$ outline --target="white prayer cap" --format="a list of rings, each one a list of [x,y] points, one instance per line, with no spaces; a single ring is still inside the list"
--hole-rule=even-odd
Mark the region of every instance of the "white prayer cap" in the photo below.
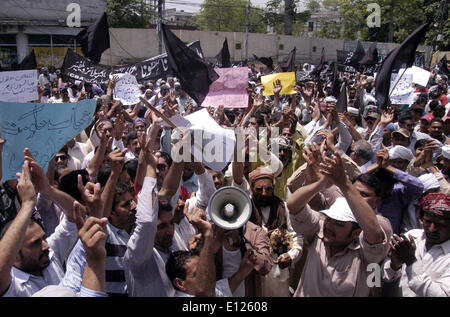
[[[50,285],[45,287],[39,291],[33,294],[32,297],[78,297],[75,291],[67,287],[56,285]]]
[[[352,107],[347,107],[347,110],[350,115],[359,116],[359,109]]]
[[[449,159],[450,159],[450,145],[445,145],[441,148],[442,150],[442,154],[444,158]]]
[[[414,156],[411,151],[407,148],[403,146],[399,145],[397,145],[395,146],[389,150],[389,158],[391,159],[395,159],[399,158],[410,161],[414,158]]]
[[[348,222],[349,221],[357,223],[352,211],[345,198],[343,197],[338,197],[331,207],[328,209],[320,211],[325,214],[327,216],[333,219],[340,221],[344,221]]]
[[[337,103],[335,102],[337,102],[336,98],[332,96],[329,96],[324,99],[324,100],[326,103],[331,102]]]
[[[418,177],[421,182],[423,183],[424,187],[423,192],[425,192],[431,189],[438,188],[440,188],[440,184],[434,174],[430,173],[426,174],[425,174]]]
[[[77,80],[73,83],[75,83],[75,85],[79,86],[81,83],[81,81]]]
[[[370,103],[368,102],[374,102],[372,103],[376,104],[376,100],[375,97],[369,94],[365,94],[364,97],[364,103],[366,106]]]

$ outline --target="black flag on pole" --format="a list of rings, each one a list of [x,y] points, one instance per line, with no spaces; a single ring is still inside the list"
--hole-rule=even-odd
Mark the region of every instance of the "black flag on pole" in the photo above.
[[[347,89],[346,82],[344,81],[341,87],[340,93],[338,99],[336,103],[336,108],[338,113],[343,113],[347,111]]]
[[[430,24],[429,22],[422,25],[412,33],[396,48],[390,52],[383,61],[375,81],[375,97],[380,107],[384,107],[389,103],[389,99],[391,76],[393,69],[409,68],[413,65],[415,58],[415,52],[421,40],[424,36]]]
[[[295,65],[296,47],[294,47],[294,49],[290,52],[285,60],[277,65],[277,68],[275,69],[275,73],[284,72],[296,72]]]
[[[320,74],[325,66],[325,50],[326,49],[322,48],[321,58],[319,63],[310,74],[310,76],[313,76],[320,77]]]
[[[220,65],[221,68],[227,68],[232,67],[230,54],[227,41],[227,38],[225,38],[222,49],[221,50],[217,56],[215,57]]]
[[[335,96],[333,97],[338,98],[340,93],[339,86],[339,79],[338,68],[338,64],[336,63],[335,62],[334,67],[333,81],[332,92],[332,96]]]
[[[253,53],[254,58],[262,63],[267,67],[269,72],[273,71],[273,61],[271,57],[258,57],[254,54]]]
[[[165,24],[161,24],[162,33],[166,50],[169,66],[172,70],[174,74],[179,80],[186,93],[196,101],[198,105],[201,105],[209,91],[209,86],[220,77],[219,76],[210,65],[198,56],[196,52],[191,49],[186,45],[177,37],[173,34]]]
[[[367,52],[360,62],[359,63],[360,65],[365,66],[372,66],[378,63],[378,56],[377,43],[373,42],[375,43],[372,43]]]
[[[88,27],[79,32],[75,39],[81,44],[83,54],[96,64],[99,63],[103,52],[110,47],[110,41],[108,27],[107,16],[105,11],[102,17]]]
[[[35,54],[34,49],[33,49],[30,54],[27,55],[21,62],[18,66],[18,70],[32,70],[37,68],[36,58]]]
[[[360,68],[360,61],[364,58],[366,54],[362,45],[360,41],[359,42],[358,40],[356,49],[353,53],[348,64],[348,66],[351,66],[354,67],[358,72]]]

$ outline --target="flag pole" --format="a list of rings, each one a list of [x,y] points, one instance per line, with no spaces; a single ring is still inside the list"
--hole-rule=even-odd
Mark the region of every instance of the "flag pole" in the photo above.
[[[163,113],[162,113],[156,108],[149,103],[146,99],[141,96],[139,98],[141,102],[142,102],[153,111],[157,114],[156,115],[164,119],[172,128],[176,129],[178,127]]]
[[[394,86],[389,95],[390,98],[392,94],[400,80],[404,73],[406,72],[407,68],[405,68],[405,69],[401,75],[396,82]]]

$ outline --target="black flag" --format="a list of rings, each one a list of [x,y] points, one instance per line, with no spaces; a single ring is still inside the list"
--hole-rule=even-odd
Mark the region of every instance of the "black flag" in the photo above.
[[[110,42],[108,26],[106,11],[102,16],[102,17],[88,27],[79,32],[75,39],[81,44],[83,54],[96,64],[99,63],[103,52],[110,47]]]
[[[310,76],[320,76],[320,74],[325,66],[325,51],[323,47],[322,49],[321,58],[319,63],[310,74]]]
[[[347,88],[345,80],[341,87],[340,93],[338,99],[336,103],[336,108],[338,113],[343,113],[347,111]]]
[[[333,97],[338,98],[340,93],[339,86],[339,78],[338,69],[338,64],[336,63],[335,62],[334,67],[333,82],[332,91],[332,95]]]
[[[389,53],[383,61],[375,81],[375,97],[381,108],[384,107],[389,103],[389,99],[391,76],[393,69],[408,68],[413,65],[415,58],[415,52],[421,40],[424,36],[430,23],[425,23],[408,36],[400,45]]]
[[[277,67],[275,71],[275,73],[284,72],[294,72],[296,71],[295,67],[295,63],[296,47],[294,47],[294,49],[290,52],[285,60],[277,65]]]
[[[34,50],[34,48],[31,53],[26,56],[18,66],[18,70],[29,70],[36,69],[37,67],[36,58]]]
[[[227,41],[227,38],[225,38],[222,49],[221,50],[217,56],[216,54],[216,59],[217,59],[221,66],[221,68],[227,68],[232,67],[230,54]]]
[[[447,66],[447,59],[445,54],[444,56],[437,64],[437,66],[438,72],[444,75],[449,76],[450,74],[449,70]]]
[[[360,65],[365,66],[371,66],[375,65],[378,61],[378,56],[377,43],[373,42],[375,43],[372,43],[367,52],[360,62],[359,63]]]
[[[168,60],[168,63],[174,74],[179,80],[186,93],[196,101],[198,105],[201,105],[209,91],[209,85],[219,78],[219,76],[210,65],[198,56],[196,52],[183,43],[180,39],[173,34],[165,24],[161,24],[162,32]]]
[[[360,61],[364,58],[366,54],[362,45],[360,41],[359,42],[358,40],[356,49],[349,61],[348,65],[353,67],[358,71],[360,68]]]
[[[267,67],[269,71],[272,71],[273,69],[273,61],[271,57],[258,57],[254,54],[253,53],[254,58],[262,63]]]

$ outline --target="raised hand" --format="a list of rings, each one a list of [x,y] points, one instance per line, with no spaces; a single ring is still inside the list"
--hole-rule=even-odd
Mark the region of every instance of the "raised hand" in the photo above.
[[[45,193],[46,191],[50,186],[46,175],[42,167],[36,161],[28,148],[25,148],[24,151],[25,156],[25,160],[29,162],[29,169],[32,183],[33,183],[35,187],[38,192]]]
[[[30,203],[35,204],[36,202],[36,192],[32,182],[29,167],[29,161],[25,160],[23,166],[22,171],[21,173],[17,173],[16,176],[20,178],[19,179],[17,186],[17,190],[22,203],[22,204],[26,203]]]
[[[323,162],[320,165],[320,173],[331,179],[336,186],[340,187],[346,185],[347,177],[343,165],[342,160],[338,151],[336,151],[329,158],[324,150],[322,157]]]
[[[89,217],[86,222],[84,221],[85,209],[81,204],[75,201],[73,205],[73,216],[78,229],[78,234],[82,242],[86,252],[86,258],[88,262],[103,262],[106,258],[106,253],[105,244],[107,236],[107,231],[106,227],[107,223],[107,218],[103,218]]]
[[[380,125],[384,126],[384,127],[388,125],[389,123],[393,121],[394,117],[394,111],[390,106],[389,108],[383,111],[380,120]]]
[[[77,179],[78,183],[78,189],[82,197],[84,202],[89,210],[89,215],[94,217],[101,218],[103,214],[103,203],[101,199],[101,188],[100,183],[92,184],[94,183],[88,182],[84,187],[82,181],[82,176],[79,174]]]
[[[280,80],[279,79],[275,81],[274,80],[273,86],[273,90],[275,95],[279,95],[282,89],[282,85]]]
[[[391,255],[391,263],[393,260],[394,269],[398,269],[404,263],[407,265],[411,265],[416,261],[415,252],[416,246],[414,240],[410,234],[409,239],[403,234],[398,235],[394,233],[391,238],[390,245],[392,250],[393,258]]]
[[[124,158],[127,151],[127,148],[121,150],[117,147],[115,150],[111,152],[107,155],[107,159],[111,166],[112,171],[117,175],[121,173],[124,163],[125,163]],[[144,135],[140,136],[145,138],[145,136]]]

